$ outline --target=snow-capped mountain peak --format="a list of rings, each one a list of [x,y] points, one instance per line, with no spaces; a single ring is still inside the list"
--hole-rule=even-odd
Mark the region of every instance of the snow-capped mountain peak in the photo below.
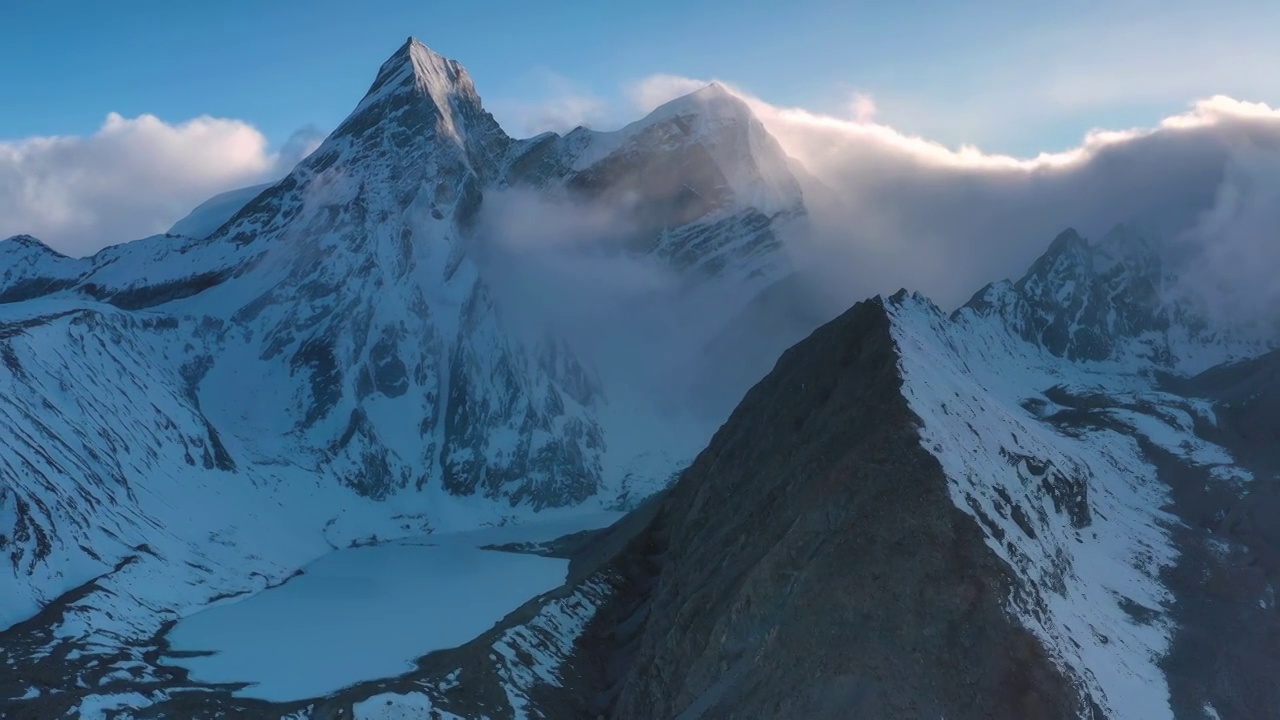
[[[19,234],[0,241],[0,247],[7,249],[11,247],[17,247],[34,249],[56,255],[62,255],[32,235]]]
[[[410,39],[383,63],[367,94],[318,148],[275,184],[203,207],[190,234],[159,235],[108,248],[88,259],[64,258],[26,237],[0,245],[17,258],[0,269],[0,363],[0,434],[23,442],[0,454],[0,545],[10,557],[0,584],[20,588],[0,612],[0,624],[21,620],[68,590],[101,575],[146,595],[97,593],[76,605],[84,627],[110,624],[119,641],[154,632],[162,612],[190,609],[221,593],[240,593],[259,577],[277,581],[333,542],[470,525],[556,508],[614,502],[639,484],[657,489],[714,428],[700,423],[679,446],[639,447],[667,417],[640,403],[606,402],[606,369],[582,363],[568,342],[513,322],[478,251],[492,195],[514,187],[631,212],[635,228],[622,250],[663,278],[655,308],[679,308],[686,337],[710,337],[725,316],[787,271],[781,230],[804,219],[804,206],[781,149],[742,101],[716,86],[677,100],[627,130],[513,141],[486,110],[464,68]],[[647,327],[639,310],[623,330],[638,337],[637,350],[696,353]],[[146,578],[170,578],[157,590]]]
[[[427,94],[440,106],[446,106],[454,95],[478,102],[478,95],[473,82],[464,67],[458,62],[440,55],[415,38],[411,37],[382,64],[361,105],[386,95],[409,90]]]
[[[777,141],[765,128],[746,102],[720,83],[711,83],[703,88],[665,103],[641,119],[613,132],[591,134],[573,161],[573,168],[583,171],[611,159],[627,158],[641,152],[663,151],[683,154],[692,161],[705,154],[706,165],[701,174],[715,185],[693,188],[705,196],[712,195],[715,203],[751,207],[768,216],[797,209],[803,203],[800,186],[790,171],[788,157]],[[696,182],[700,175],[690,174],[689,179]]]
[[[643,126],[673,117],[693,115],[739,120],[753,119],[753,114],[746,102],[734,94],[725,86],[718,82],[712,82],[699,89],[668,101],[659,106],[643,119],[637,121],[636,125]]]
[[[412,152],[416,149],[452,147],[469,171],[487,180],[497,171],[498,160],[511,142],[491,115],[485,111],[471,77],[460,63],[442,56],[410,37],[381,67],[367,93],[350,115],[325,142],[331,149],[341,141],[349,142],[357,151],[377,147],[397,153]],[[326,157],[324,146],[311,157]]]
[[[1170,249],[1153,230],[1146,230],[1135,224],[1129,223],[1120,223],[1107,232],[1095,245],[1095,266],[1099,272],[1106,272],[1114,268],[1122,266],[1129,269],[1144,269],[1151,273],[1169,262]]]
[[[29,235],[18,235],[0,241],[0,303],[12,302],[53,291],[69,286],[82,270],[82,263],[78,260],[63,255],[39,240]]]
[[[383,65],[370,92],[315,152],[203,238],[163,235],[115,246],[86,259],[63,258],[24,237],[0,246],[24,258],[0,265],[0,351],[8,371],[0,380],[0,435],[26,438],[31,447],[60,447],[43,466],[31,466],[20,454],[0,453],[0,546],[12,546],[12,577],[22,589],[0,623],[114,566],[137,544],[163,549],[164,562],[194,557],[202,540],[171,512],[205,490],[238,493],[245,505],[268,507],[260,528],[314,511],[331,516],[304,521],[315,540],[343,504],[360,505],[362,496],[387,503],[377,514],[402,512],[447,523],[452,502],[469,502],[482,514],[579,504],[599,490],[604,439],[596,417],[598,387],[572,354],[553,342],[528,342],[503,319],[477,266],[466,255],[464,241],[509,140],[481,105],[462,67],[410,41]],[[248,526],[258,519],[229,519],[225,509],[208,509],[209,522]],[[249,546],[230,552],[242,572],[251,554],[271,552]],[[282,509],[316,493],[325,498],[295,511]],[[118,543],[96,535],[113,531],[129,527]],[[43,419],[17,409],[42,406]],[[215,576],[223,565],[200,563]]]
[[[387,98],[403,94],[415,95],[429,99],[438,114],[439,128],[459,143],[465,142],[465,123],[455,115],[464,105],[480,106],[479,96],[470,77],[461,64],[438,54],[411,36],[403,46],[382,65],[376,78],[353,115],[358,116],[367,107],[385,102]]]
[[[979,291],[957,314],[997,315],[1026,340],[1037,343],[1053,354],[1074,360],[1093,361],[1147,362],[1161,368],[1195,373],[1220,363],[1258,353],[1269,342],[1248,327],[1235,327],[1228,321],[1211,323],[1199,299],[1180,290],[1183,275],[1193,271],[1172,245],[1155,234],[1132,224],[1119,224],[1096,242],[1089,242],[1073,229],[1062,231],[1021,279],[991,284]]]

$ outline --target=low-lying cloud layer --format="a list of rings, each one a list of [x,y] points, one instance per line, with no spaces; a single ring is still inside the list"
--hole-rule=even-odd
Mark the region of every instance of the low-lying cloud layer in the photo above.
[[[749,329],[710,349],[716,368],[709,374],[695,355],[708,346],[707,325],[688,315],[691,303],[670,302],[680,281],[666,268],[623,254],[596,253],[626,229],[626,212],[591,204],[550,204],[544,195],[508,191],[485,199],[485,237],[499,246],[488,268],[505,305],[531,314],[520,323],[534,328],[550,318],[556,334],[570,338],[602,367],[622,368],[628,380],[689,403],[689,387],[680,381],[694,376],[702,386],[723,375],[731,387],[705,398],[712,415],[733,406],[745,385],[767,370],[781,348],[805,335],[817,322],[870,295],[907,288],[924,292],[946,309],[957,307],[988,282],[1021,276],[1059,233],[1070,226],[1097,242],[1119,223],[1133,223],[1159,233],[1185,266],[1173,293],[1192,293],[1221,319],[1274,322],[1280,302],[1280,111],[1222,96],[1208,98],[1150,128],[1091,132],[1075,149],[1025,158],[987,153],[973,147],[950,148],[879,123],[873,97],[851,95],[844,118],[776,106],[734,88],[794,162],[811,223],[783,241],[802,276],[803,312],[778,311],[780,326]],[[632,118],[706,85],[707,81],[656,75],[628,89]]]
[[[953,307],[986,282],[1021,274],[1057,233],[1069,226],[1096,240],[1120,222],[1138,222],[1202,255],[1200,282],[1249,293],[1249,307],[1260,308],[1278,299],[1273,278],[1280,274],[1280,117],[1280,110],[1219,95],[1196,103],[1188,112],[1165,119],[1156,128],[1091,132],[1076,149],[1024,159],[985,153],[974,147],[949,148],[875,122],[874,103],[863,95],[853,98],[847,118],[776,106],[738,90],[782,146],[813,177],[802,180],[818,228],[808,264],[848,290],[849,298],[906,287],[924,291],[944,305]],[[676,96],[701,82],[662,76],[638,85],[634,96],[647,108]],[[1234,297],[1227,304],[1235,306],[1246,298]]]
[[[103,247],[163,231],[198,204],[216,193],[280,177],[317,145],[317,132],[310,130],[299,131],[279,152],[272,152],[262,133],[244,121],[203,117],[172,125],[150,114],[128,119],[112,112],[98,131],[88,136],[35,137],[0,143],[0,238],[21,233],[37,236],[59,251],[76,256],[91,253]]]

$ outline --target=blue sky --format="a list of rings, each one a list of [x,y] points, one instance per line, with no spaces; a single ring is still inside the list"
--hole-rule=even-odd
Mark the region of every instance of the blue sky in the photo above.
[[[124,2],[8,0],[0,12],[0,78],[5,110],[0,116],[0,139],[92,133],[110,111],[130,118],[148,112],[172,123],[205,114],[244,120],[260,129],[275,146],[303,125],[332,129],[364,92],[379,62],[410,34],[467,65],[488,105],[513,133],[535,124],[539,107],[572,95],[592,98],[611,111],[597,113],[596,123],[618,122],[634,111],[623,102],[625,86],[656,73],[728,80],[774,104],[842,115],[855,91],[872,96],[881,122],[949,144],[975,143],[987,150],[1025,155],[1072,146],[1091,128],[1149,125],[1217,91],[1252,100],[1280,101],[1280,3],[1245,0],[1212,4],[1179,0],[1050,3],[907,0],[899,2],[652,0],[642,3],[435,2],[427,0],[273,2],[230,0],[214,3],[129,0]]]
[[[167,230],[199,203],[219,193],[280,178],[357,104],[382,62],[411,35],[469,67],[487,107],[511,134],[521,136],[583,124],[607,130],[638,118],[657,103],[716,79],[743,91],[772,133],[805,165],[845,178],[859,193],[876,193],[857,179],[883,177],[867,170],[866,153],[896,156],[899,170],[918,164],[1029,173],[1097,151],[1095,129],[1155,128],[1176,115],[1180,124],[1215,125],[1223,118],[1280,117],[1247,101],[1280,107],[1280,2],[1266,0],[1076,0],[1066,3],[1031,3],[1024,0],[903,0],[896,2],[849,0],[649,0],[641,3],[391,0],[224,0],[215,3],[148,0],[0,0],[0,238],[28,232],[73,255]]]

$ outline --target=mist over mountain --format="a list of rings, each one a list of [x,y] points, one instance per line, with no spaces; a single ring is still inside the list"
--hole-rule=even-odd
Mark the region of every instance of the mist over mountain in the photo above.
[[[950,308],[962,304],[975,287],[1001,277],[1017,276],[1034,261],[1050,238],[1069,225],[1087,236],[1101,236],[1119,223],[1136,223],[1170,239],[1191,232],[1208,217],[1222,213],[1243,224],[1244,204],[1266,207],[1275,159],[1270,150],[1280,138],[1280,115],[1266,106],[1213,96],[1150,130],[1096,131],[1075,148],[1024,159],[992,154],[970,147],[955,149],[903,134],[869,115],[851,120],[780,106],[726,85],[745,101],[794,162],[809,214],[819,231],[808,245],[791,248],[814,273],[826,271],[832,288],[848,293],[846,305],[865,295],[916,287]],[[700,85],[700,80],[658,77],[642,95],[654,104]],[[1219,206],[1224,194],[1233,197],[1230,209]],[[1264,260],[1274,263],[1276,258],[1263,248]]]

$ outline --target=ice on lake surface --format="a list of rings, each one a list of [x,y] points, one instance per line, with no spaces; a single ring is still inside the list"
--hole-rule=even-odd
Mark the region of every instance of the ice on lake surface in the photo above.
[[[213,655],[165,659],[167,663],[188,669],[193,680],[212,683],[252,683],[237,695],[281,702],[325,695],[358,682],[397,675],[413,669],[413,660],[431,651],[455,647],[472,640],[528,600],[564,583],[567,560],[481,549],[481,545],[546,541],[581,529],[602,527],[618,517],[614,514],[597,514],[549,523],[488,529],[337,550],[304,567],[304,574],[239,601],[214,606],[179,621],[167,636],[173,651],[214,651]]]

